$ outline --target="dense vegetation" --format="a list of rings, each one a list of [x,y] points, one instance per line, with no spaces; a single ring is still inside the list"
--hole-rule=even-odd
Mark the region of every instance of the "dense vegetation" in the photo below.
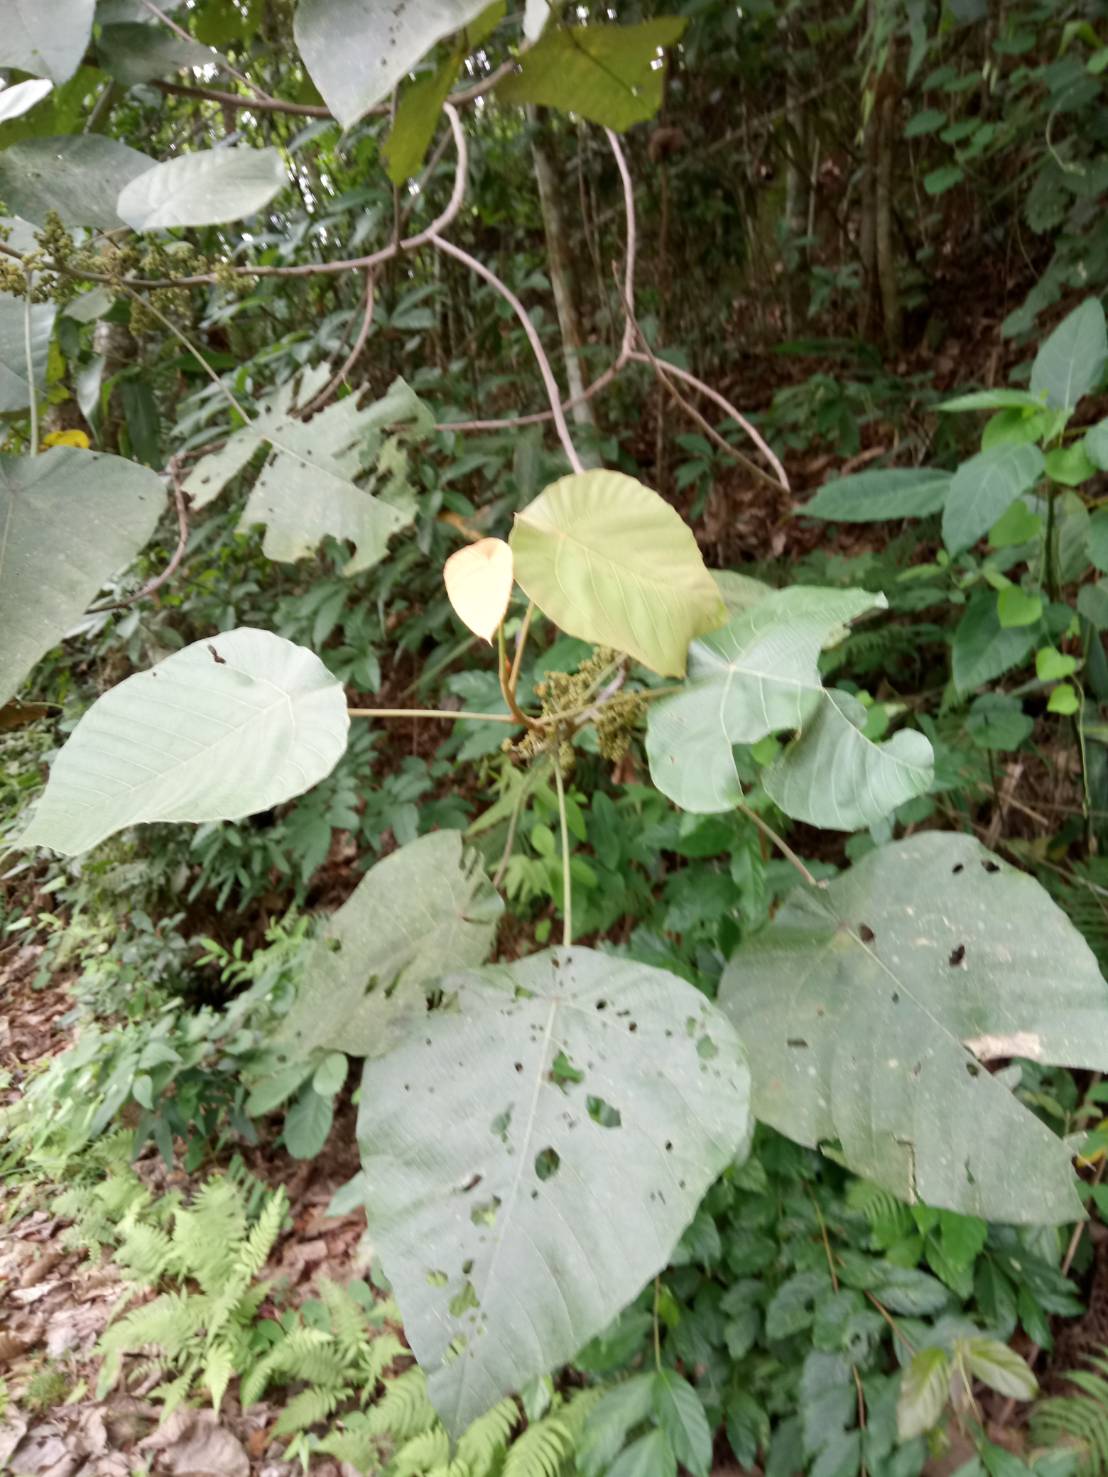
[[[1108,395],[1107,31],[1098,5],[931,0],[602,6],[475,0],[5,0],[0,46],[0,818],[2,832],[0,1157],[7,1229],[72,1268],[97,1263],[121,1294],[85,1348],[28,1319],[37,1283],[0,1257],[0,1470],[48,1470],[34,1414],[118,1412],[137,1393],[172,1430],[208,1402],[227,1472],[275,1461],[409,1477],[705,1477],[717,1466],[832,1477],[1108,1471],[1108,905]],[[303,1196],[314,1174],[328,1215],[365,1233],[338,1277],[322,1264],[307,1291],[286,1277],[322,1211]],[[201,1462],[129,1427],[111,1446],[125,1470],[198,1470]]]

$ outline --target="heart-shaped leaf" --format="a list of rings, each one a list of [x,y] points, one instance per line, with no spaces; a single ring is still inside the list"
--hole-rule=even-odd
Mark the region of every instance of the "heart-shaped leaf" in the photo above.
[[[550,950],[506,966],[447,978],[441,984],[460,1009],[434,1012],[403,1045],[365,1067],[358,1127],[370,1235],[400,1304],[405,1328],[448,1432],[456,1434],[504,1395],[572,1358],[666,1264],[702,1193],[749,1140],[748,1072],[734,1031],[700,992],[671,974],[582,948]]]
[[[484,640],[491,642],[507,611],[514,580],[512,548],[499,538],[486,538],[459,549],[446,560],[443,574],[448,597],[456,614],[469,629]]]
[[[988,1062],[1012,1057],[1093,1070],[1108,1069],[1108,989],[1086,942],[1036,881],[990,855],[972,836],[930,831],[874,851],[825,888],[794,891],[769,926],[733,955],[720,985],[720,1002],[747,1045],[754,1072],[754,1110],[757,1118],[809,1147],[836,1144],[850,1169],[906,1200],[1013,1223],[1061,1223],[1082,1214],[1068,1146],[986,1068]]]
[[[540,609],[568,634],[628,653],[662,675],[684,675],[689,641],[721,623],[727,615],[719,590],[706,568],[691,530],[667,502],[635,479],[620,473],[596,470],[560,478],[517,515],[510,540],[518,584]]]
[[[67,854],[81,853],[123,827],[143,822],[238,819],[297,796],[330,773],[345,749],[349,721],[342,687],[313,653],[263,629],[240,628],[194,643],[111,689],[88,710],[53,763],[47,787],[19,843],[46,846]]]

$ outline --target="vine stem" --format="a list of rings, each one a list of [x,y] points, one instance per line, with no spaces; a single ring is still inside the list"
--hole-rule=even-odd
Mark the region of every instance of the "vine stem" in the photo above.
[[[176,547],[165,568],[134,594],[89,609],[89,614],[100,613],[124,608],[151,595],[164,586],[176,571],[184,557],[189,535],[188,510],[188,498],[182,487],[178,458],[172,457],[168,468],[174,495],[178,522],[178,538]]]
[[[493,722],[521,726],[519,721],[509,714],[410,708],[347,708],[348,717],[371,718],[418,718],[439,719],[451,721],[476,721]]]
[[[559,756],[555,754],[553,758],[553,765],[558,802],[561,838],[563,880],[563,947],[569,947],[572,943],[572,893],[568,825],[563,778]]]
[[[26,285],[24,309],[25,345],[25,358],[28,387],[30,414],[30,455],[37,456],[39,449],[39,429],[32,342],[33,272],[28,270],[26,274]]]
[[[529,600],[528,604],[516,642],[516,647],[509,677],[509,685],[513,698],[517,690],[523,656],[535,610],[534,600]]]
[[[655,1276],[654,1283],[653,1312],[653,1337],[655,1366],[658,1373],[662,1372],[660,1333],[660,1319],[659,1315],[660,1295],[660,1276]]]
[[[516,700],[514,688],[511,680],[507,655],[503,620],[497,628],[497,670],[500,689],[513,721],[529,729],[536,726],[535,720],[528,717],[520,708]]]
[[[816,888],[825,889],[829,884],[816,878],[797,854],[789,846],[776,830],[746,804],[740,802],[738,809],[754,823],[799,873],[807,884]]]

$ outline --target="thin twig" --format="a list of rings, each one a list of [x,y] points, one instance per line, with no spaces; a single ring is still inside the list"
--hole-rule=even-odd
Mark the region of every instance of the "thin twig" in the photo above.
[[[184,557],[189,535],[188,512],[188,498],[182,486],[177,458],[173,457],[170,461],[168,469],[174,494],[178,521],[178,539],[176,547],[164,570],[134,594],[90,609],[89,614],[95,614],[124,608],[150,596],[166,584],[176,571]]]
[[[24,312],[25,344],[25,359],[28,387],[30,418],[30,453],[33,457],[39,453],[39,436],[38,413],[32,338],[33,283],[34,273],[27,269],[26,278]]]
[[[341,366],[321,392],[299,413],[302,419],[313,414],[325,406],[343,383],[363,351],[369,336],[374,314],[376,273],[372,268],[366,274],[366,281],[362,322],[355,342]]]
[[[537,761],[523,777],[510,818],[505,843],[499,863],[492,880],[493,890],[499,890],[507,870],[514,847],[515,836],[528,797],[540,771],[540,765]]]
[[[510,671],[507,657],[503,621],[497,629],[498,659],[497,671],[501,693],[513,719],[519,724],[531,729],[536,726],[536,721],[525,714],[519,706],[510,679]]]
[[[522,660],[535,610],[534,600],[529,600],[527,608],[516,640],[516,646],[509,679],[509,687],[514,697],[517,690]]]
[[[821,881],[813,875],[798,855],[793,851],[779,834],[753,810],[741,801],[737,808],[754,823],[800,874],[807,884],[824,890],[828,885],[826,881]]]
[[[152,85],[162,93],[185,98],[210,101],[239,110],[279,112],[291,115],[325,119],[333,119],[330,109],[322,105],[298,104],[267,96],[252,94],[247,96],[218,90],[155,80]]]
[[[198,44],[193,36],[179,25],[152,0],[140,0],[145,9],[179,37],[191,45]],[[247,77],[236,69],[226,58],[213,48],[210,48],[213,60],[229,75],[253,91],[256,91]],[[268,95],[262,92],[259,96],[272,102]]]

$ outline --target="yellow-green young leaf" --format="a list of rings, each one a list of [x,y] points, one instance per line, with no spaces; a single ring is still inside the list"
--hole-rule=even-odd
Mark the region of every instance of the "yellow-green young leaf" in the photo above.
[[[539,608],[569,635],[625,651],[661,675],[684,675],[689,642],[723,623],[727,613],[718,588],[704,564],[692,532],[668,502],[636,480],[620,473],[599,470],[568,476],[553,483],[517,516],[510,540],[518,583]]]
[[[553,28],[521,56],[521,69],[502,81],[496,91],[503,101],[539,104],[576,114],[620,132],[655,115],[661,103],[665,69],[657,64],[664,48],[677,42],[686,24],[684,17],[666,16],[632,25],[592,25]]]
[[[510,545],[499,538],[486,538],[458,550],[446,560],[443,572],[445,586],[452,608],[465,625],[482,639],[491,642],[507,611],[513,584],[513,555]]]
[[[1052,647],[1045,647],[1036,652],[1036,676],[1041,681],[1058,681],[1069,676],[1076,670],[1077,662],[1073,656],[1061,653]]]
[[[949,1359],[944,1350],[936,1348],[923,1349],[914,1356],[910,1365],[903,1375],[897,1409],[898,1436],[902,1442],[925,1433],[935,1425],[942,1413],[948,1397],[951,1371]]]
[[[1020,1400],[1032,1400],[1038,1392],[1037,1379],[1027,1363],[1016,1351],[998,1340],[985,1338],[967,1340],[963,1347],[970,1370],[981,1382],[1004,1396]]]
[[[1084,444],[1080,442],[1066,448],[1056,448],[1046,453],[1045,462],[1046,475],[1054,482],[1071,487],[1078,486],[1095,475],[1098,469],[1087,453]]]
[[[388,177],[393,184],[400,185],[419,170],[431,141],[444,104],[464,53],[456,48],[435,71],[421,76],[408,84],[401,96],[394,123],[385,145]]]
[[[1063,683],[1053,689],[1048,700],[1048,711],[1065,716],[1070,716],[1077,712],[1080,704],[1077,692],[1070,684]]]
[[[1038,595],[1025,593],[1019,586],[1011,585],[999,591],[997,602],[997,610],[1000,626],[1004,628],[1022,627],[1032,625],[1040,619],[1042,612],[1042,600]]]

